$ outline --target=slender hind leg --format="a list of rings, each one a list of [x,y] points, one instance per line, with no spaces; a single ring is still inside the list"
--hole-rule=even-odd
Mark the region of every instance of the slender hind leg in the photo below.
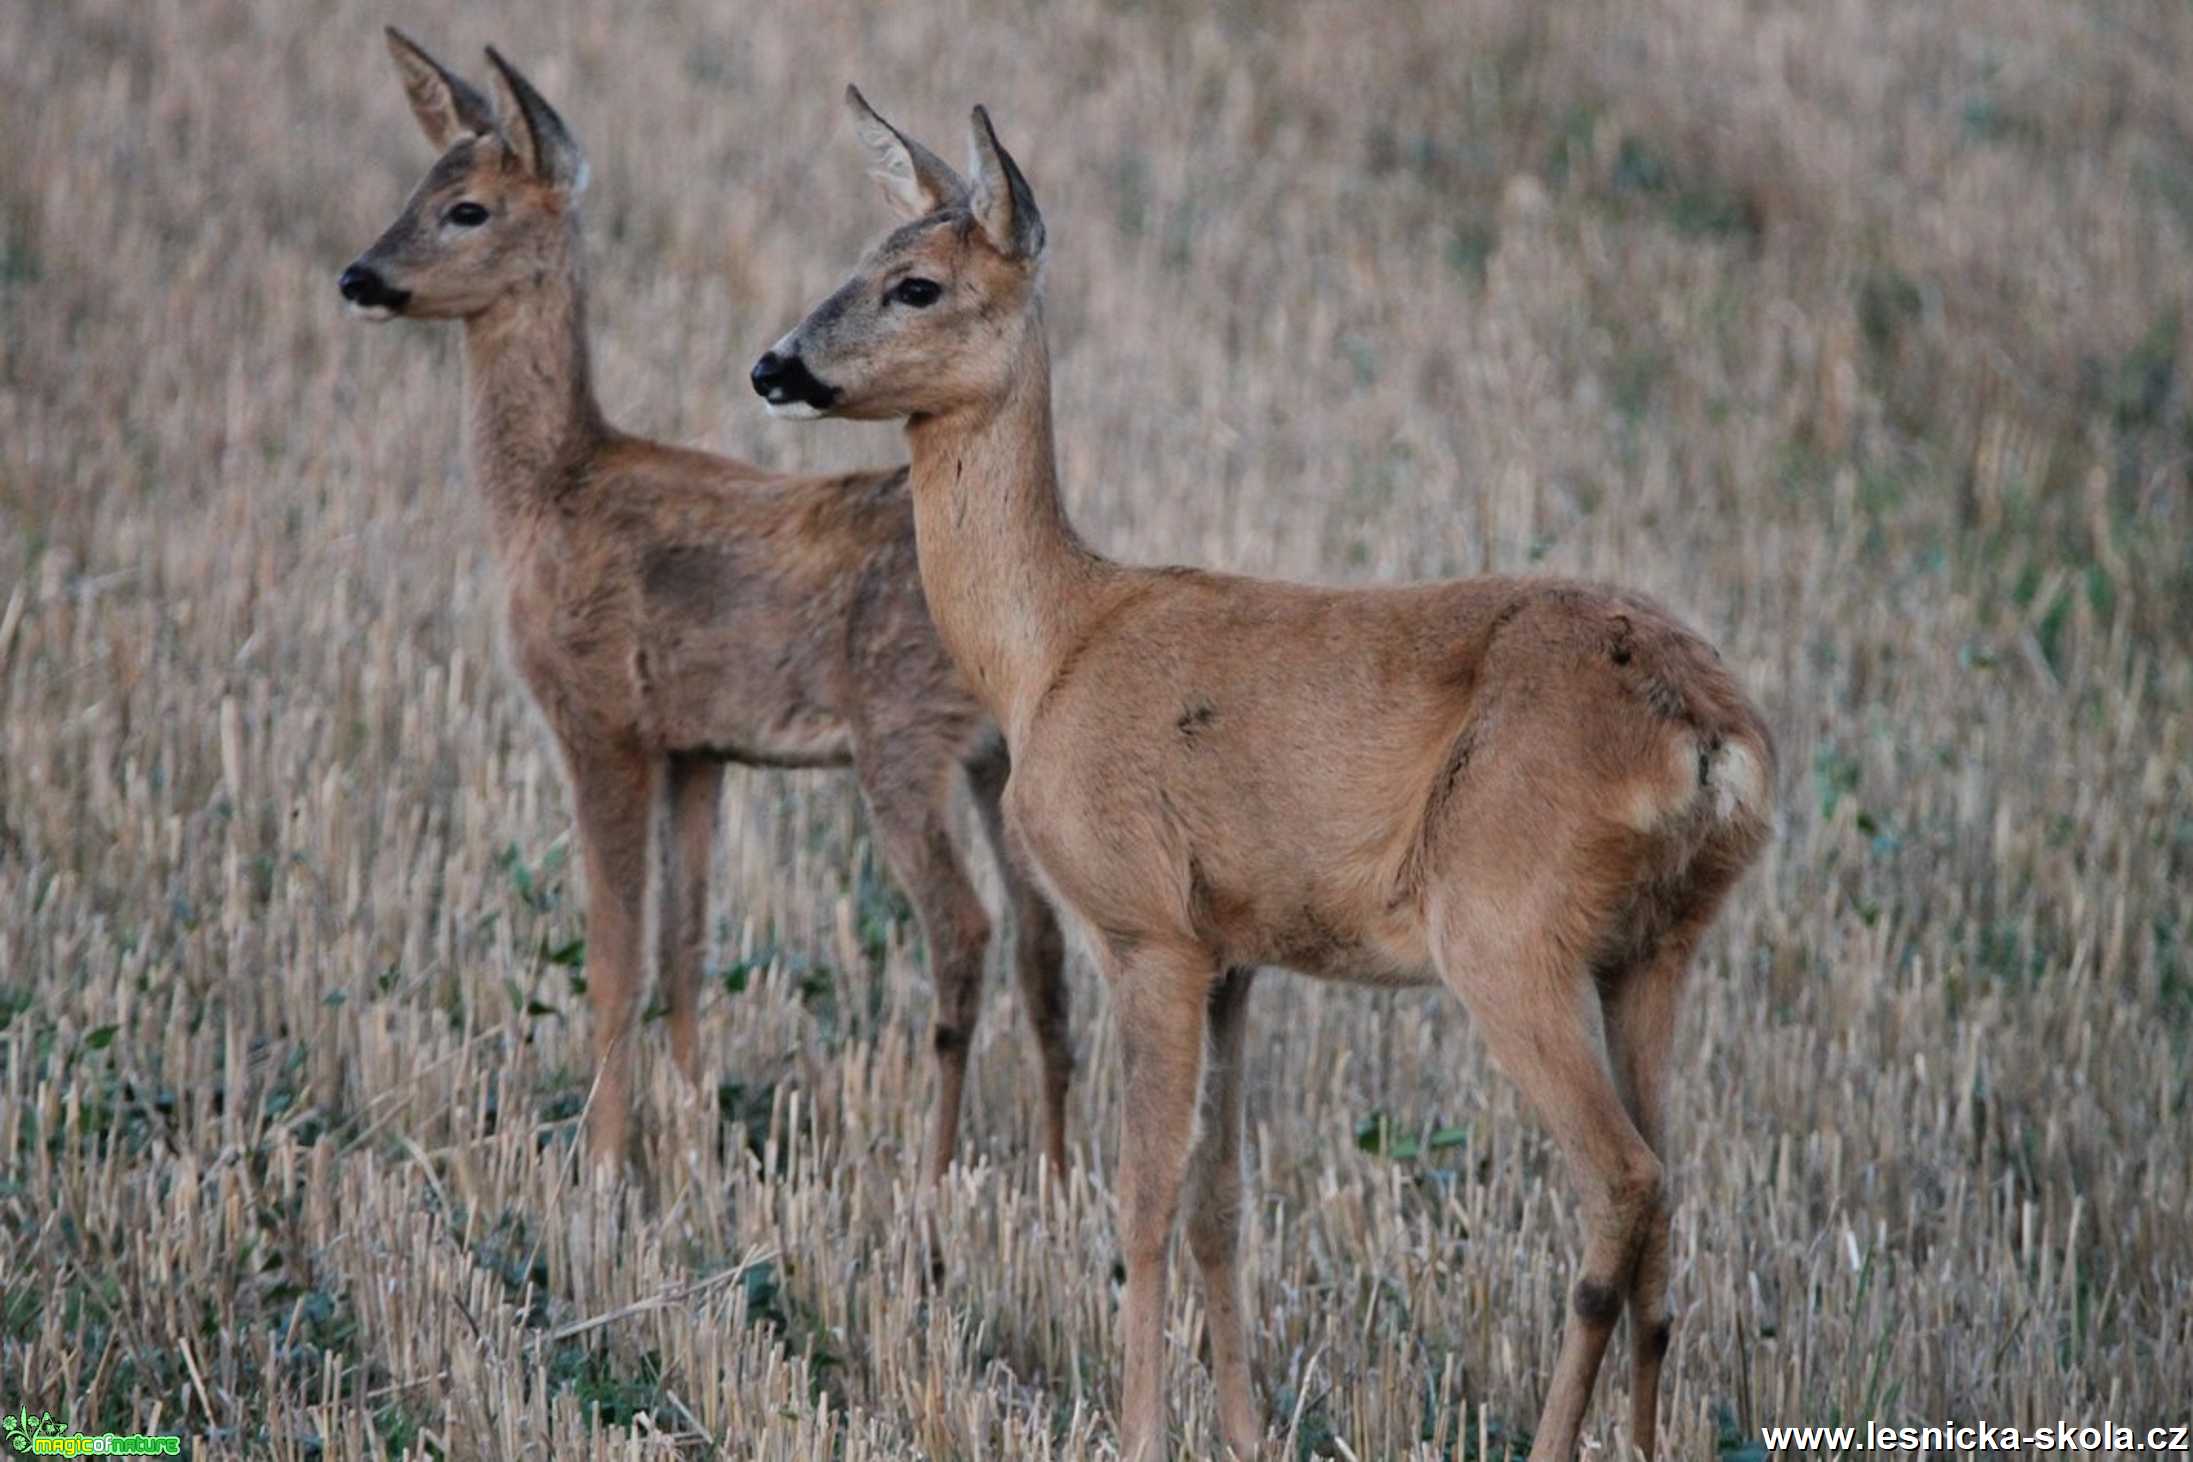
[[[1208,1006],[1209,1034],[1203,1130],[1187,1171],[1187,1219],[1189,1243],[1201,1273],[1205,1292],[1211,1368],[1217,1388],[1222,1431],[1240,1462],[1255,1458],[1264,1433],[1249,1363],[1237,1259],[1242,1215],[1242,1095],[1247,997],[1255,972],[1251,967],[1231,969],[1211,991]]]
[[[922,1169],[931,1186],[940,1180],[954,1157],[968,1055],[980,1012],[983,961],[990,934],[990,920],[949,836],[947,811],[952,759],[912,732],[886,737],[858,764],[872,822],[885,862],[913,905],[921,928],[935,991],[932,1043],[940,1080]]]
[[[1010,850],[1002,816],[1002,798],[1011,767],[1000,739],[969,762],[967,768],[974,797],[1010,897],[1015,931],[1015,968],[1020,995],[1038,1044],[1042,1066],[1044,1113],[1043,1149],[1057,1179],[1065,1175],[1067,1109],[1075,1061],[1070,1032],[1070,994],[1064,977],[1065,943],[1055,911]]]
[[[1632,1279],[1647,1222],[1661,1210],[1662,1166],[1626,1111],[1608,1061],[1599,1005],[1588,970],[1550,918],[1519,917],[1535,900],[1494,898],[1489,889],[1474,889],[1470,903],[1440,919],[1436,956],[1443,976],[1464,1001],[1496,1061],[1542,1117],[1566,1156],[1583,1195],[1587,1226],[1584,1252],[1559,1355],[1531,1452],[1533,1460],[1573,1457],[1600,1364]]]
[[[678,756],[669,759],[667,782],[668,824],[660,846],[665,854],[659,878],[657,935],[659,980],[665,995],[674,1063],[685,1079],[699,1091],[702,1076],[696,1036],[700,976],[707,948],[707,899],[724,771],[714,759]]]
[[[1711,907],[1662,938],[1655,950],[1637,965],[1615,972],[1602,986],[1601,995],[1607,1040],[1618,1089],[1635,1126],[1656,1155],[1666,1161],[1664,1114],[1666,1085],[1680,997],[1691,956],[1711,916]],[[1656,1457],[1657,1405],[1662,1367],[1673,1333],[1669,1302],[1671,1200],[1664,1187],[1659,1201],[1643,1220],[1644,1231],[1628,1293],[1632,1374],[1630,1409],[1632,1444],[1648,1459]]]

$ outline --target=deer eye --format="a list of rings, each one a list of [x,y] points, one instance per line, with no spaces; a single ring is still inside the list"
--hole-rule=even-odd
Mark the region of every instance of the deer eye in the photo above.
[[[909,277],[898,283],[891,291],[889,297],[892,301],[916,308],[926,307],[936,302],[942,293],[941,286],[934,281],[919,277]]]
[[[488,209],[479,203],[467,200],[452,205],[443,215],[444,223],[465,228],[477,227],[487,222],[490,216]]]

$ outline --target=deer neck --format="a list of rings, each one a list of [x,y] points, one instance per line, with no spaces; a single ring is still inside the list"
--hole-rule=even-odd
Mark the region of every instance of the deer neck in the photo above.
[[[1059,494],[1052,430],[1049,363],[1039,316],[1031,316],[1004,396],[974,406],[911,419],[908,424],[918,557],[926,597],[942,639],[974,689],[1011,737],[1021,727],[1082,632],[1112,566],[1082,545],[1067,518]]]
[[[506,525],[551,506],[559,496],[581,485],[575,469],[608,431],[592,391],[585,313],[585,288],[576,239],[570,239],[561,254],[531,280],[464,322],[469,428],[474,475],[498,520]]]

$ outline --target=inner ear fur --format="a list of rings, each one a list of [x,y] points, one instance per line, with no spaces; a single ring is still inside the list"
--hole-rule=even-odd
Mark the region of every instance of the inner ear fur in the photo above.
[[[411,110],[431,145],[445,151],[463,136],[493,135],[497,126],[494,110],[486,95],[443,66],[410,37],[394,26],[387,26],[384,33],[387,47],[399,73]]]
[[[968,184],[934,153],[898,130],[871,107],[856,87],[848,84],[844,100],[855,121],[859,138],[869,155],[869,174],[879,182],[888,200],[901,215],[909,219],[923,217],[961,203],[968,195]]]

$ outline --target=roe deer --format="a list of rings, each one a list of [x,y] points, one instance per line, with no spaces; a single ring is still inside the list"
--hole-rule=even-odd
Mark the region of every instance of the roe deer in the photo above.
[[[387,39],[419,125],[442,154],[386,232],[340,276],[341,294],[369,316],[463,320],[472,475],[486,499],[505,587],[508,649],[556,739],[572,786],[585,874],[595,1077],[587,1136],[596,1159],[621,1156],[627,1131],[635,1007],[645,964],[650,862],[656,866],[656,944],[676,1067],[699,1083],[696,1011],[709,873],[724,764],[855,769],[885,862],[914,902],[937,991],[933,1042],[940,1083],[924,1167],[932,1182],[950,1161],[991,924],[948,833],[953,768],[964,768],[1004,872],[1017,929],[1017,979],[1042,1049],[1046,1156],[1061,1169],[1071,1057],[1061,935],[1039,891],[1003,857],[999,804],[1008,771],[1004,742],[943,649],[921,594],[905,468],[832,477],[779,476],[733,460],[637,439],[607,424],[590,388],[578,206],[587,166],[569,130],[535,89],[490,47],[496,105],[392,28]]]
[[[1166,1446],[1161,1370],[1167,1241],[1185,1180],[1188,1238],[1207,1290],[1209,1351],[1226,1441],[1245,1458],[1261,1443],[1237,1275],[1244,1005],[1256,965],[1379,986],[1444,981],[1560,1143],[1585,1196],[1587,1243],[1532,1456],[1571,1456],[1606,1345],[1626,1301],[1633,1335],[1632,1437],[1650,1455],[1668,1326],[1669,1222],[1661,1112],[1684,969],[1719,904],[1768,837],[1773,754],[1767,729],[1707,644],[1639,595],[1551,579],[1494,577],[1372,589],[1338,589],[1110,562],[1079,541],[1059,501],[1039,279],[1046,232],[1025,179],[976,107],[969,182],[847,92],[884,189],[910,220],[873,245],[846,282],[758,361],[752,379],[775,415],[907,420],[920,570],[942,637],[1005,732],[1014,767],[1004,801],[1008,837],[1089,939],[1113,995],[1127,1078],[1117,1194],[1125,1260],[1123,1453],[1149,1460]]]

